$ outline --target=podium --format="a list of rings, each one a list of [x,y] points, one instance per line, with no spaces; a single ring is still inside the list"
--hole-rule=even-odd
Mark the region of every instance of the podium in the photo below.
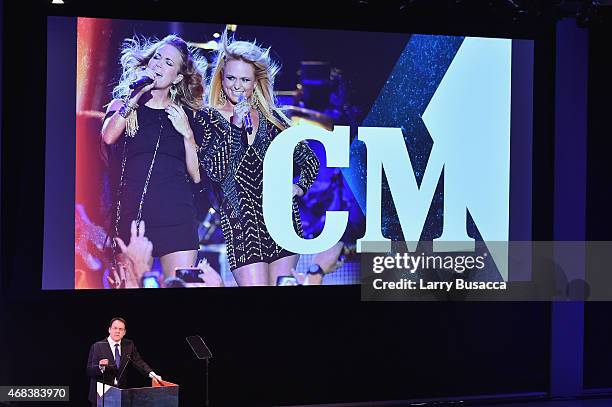
[[[106,390],[104,398],[104,407],[178,407],[179,391],[179,385],[162,380],[163,387],[156,380],[152,380],[152,387],[134,388],[122,389],[109,385],[105,385]],[[97,383],[98,388],[97,395],[97,406],[102,407],[101,387],[102,383]]]

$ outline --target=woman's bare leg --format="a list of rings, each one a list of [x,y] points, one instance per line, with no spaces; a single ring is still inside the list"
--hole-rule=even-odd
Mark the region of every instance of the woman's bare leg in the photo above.
[[[281,258],[269,264],[269,277],[270,285],[276,285],[278,277],[283,276],[292,276],[291,270],[295,268],[298,262],[299,258],[298,253],[293,255]]]
[[[263,262],[259,262],[246,265],[233,270],[233,274],[238,286],[265,286],[270,285],[268,270],[268,264]]]
[[[187,251],[179,251],[170,253],[160,257],[160,260],[162,267],[163,272],[166,279],[170,277],[175,277],[175,268],[185,268],[194,267],[197,257],[197,250],[189,250]]]

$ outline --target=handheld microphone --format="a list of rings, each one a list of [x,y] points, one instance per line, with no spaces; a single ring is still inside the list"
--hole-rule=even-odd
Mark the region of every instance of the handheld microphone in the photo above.
[[[253,130],[252,121],[250,115],[250,110],[244,117],[244,123],[247,134],[252,134]],[[245,102],[246,98],[243,94],[242,94],[239,98],[239,103]]]
[[[153,79],[147,76],[143,76],[143,77],[137,80],[132,82],[129,86],[130,89],[135,90],[153,83]]]

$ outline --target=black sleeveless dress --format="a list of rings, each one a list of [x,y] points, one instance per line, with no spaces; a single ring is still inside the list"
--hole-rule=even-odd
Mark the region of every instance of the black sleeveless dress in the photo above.
[[[120,200],[118,229],[119,235],[127,245],[129,241],[131,221],[137,219],[140,210],[141,219],[145,221],[145,235],[153,244],[153,257],[159,257],[176,251],[197,250],[199,246],[192,182],[187,171],[183,136],[175,130],[164,109],[155,109],[142,105],[136,110],[139,128],[134,137],[129,137],[124,134],[117,142],[119,151],[123,150],[124,138],[127,138],[125,167],[122,186],[118,194]],[[194,124],[191,111],[185,108],[192,128]],[[148,185],[143,197],[143,191],[149,175]],[[117,213],[115,208],[113,215],[113,223]],[[158,137],[159,146],[155,154]]]

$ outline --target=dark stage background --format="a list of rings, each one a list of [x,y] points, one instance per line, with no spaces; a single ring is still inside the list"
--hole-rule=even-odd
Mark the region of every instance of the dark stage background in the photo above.
[[[602,20],[591,29],[589,47],[589,102],[587,180],[587,240],[607,241],[612,240],[612,219],[608,214],[610,206],[610,156],[612,149],[610,114],[612,104],[609,99],[612,92],[612,63],[610,57],[610,40],[612,36],[612,14],[609,9],[602,16]],[[612,336],[612,324],[609,323],[611,303],[585,303],[585,375],[584,380],[586,388],[612,388],[612,352],[610,348],[610,340]]]
[[[226,22],[228,12],[220,7],[178,8],[179,2],[159,1],[122,5],[111,3],[83,5],[67,1],[63,10],[44,2],[35,3],[26,14],[15,2],[4,3],[2,97],[2,257],[0,301],[0,384],[27,385],[70,385],[72,405],[85,405],[88,382],[84,368],[90,343],[105,337],[109,318],[120,314],[128,320],[128,336],[136,341],[142,355],[163,378],[180,383],[182,405],[195,405],[202,400],[202,368],[194,359],[183,337],[200,333],[215,355],[210,366],[210,405],[241,406],[400,399],[485,394],[547,392],[549,384],[550,303],[362,303],[358,286],[316,287],[288,291],[271,288],[212,290],[66,291],[41,292],[45,112],[46,18],[48,14],[149,19],[194,19],[194,14],[211,22]],[[285,6],[286,18],[279,19],[258,6],[235,14],[236,23],[469,35],[518,36],[536,39],[534,118],[533,240],[552,240],[552,219],[554,165],[554,19],[515,21],[508,17],[423,10],[413,17],[381,8],[368,8],[355,2],[338,2],[352,8],[333,12],[316,3]],[[612,225],[607,213],[609,124],[610,65],[601,63],[609,47],[610,29],[602,26],[591,31],[588,167],[587,238],[606,240]],[[586,304],[585,337],[585,387],[612,387],[610,339],[609,303]],[[144,379],[131,372],[131,385],[144,384]]]

